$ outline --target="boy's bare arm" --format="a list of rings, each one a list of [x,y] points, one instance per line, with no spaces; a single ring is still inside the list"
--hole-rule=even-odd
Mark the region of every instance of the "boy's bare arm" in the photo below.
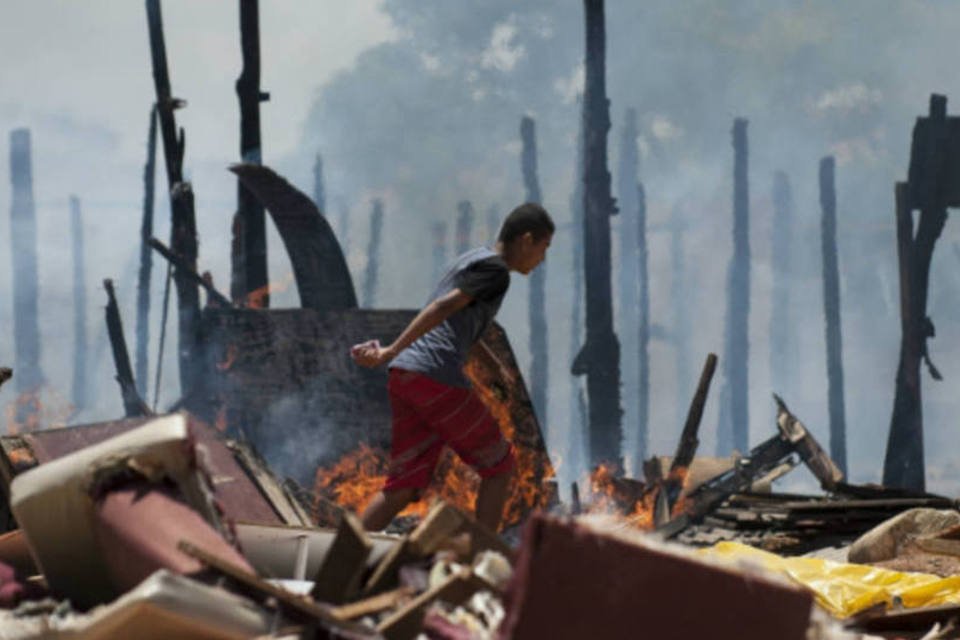
[[[377,367],[393,359],[408,346],[452,315],[469,304],[474,299],[470,296],[457,288],[447,294],[433,301],[421,310],[393,343],[385,347],[381,347],[375,340],[351,348],[351,355],[358,364],[368,367]]]

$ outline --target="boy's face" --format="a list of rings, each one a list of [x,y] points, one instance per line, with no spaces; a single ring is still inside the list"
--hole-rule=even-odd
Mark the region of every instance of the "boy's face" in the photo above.
[[[548,234],[539,240],[535,240],[532,233],[528,232],[519,238],[519,249],[516,270],[523,274],[527,275],[545,259],[546,252],[550,245],[552,240],[552,234]]]

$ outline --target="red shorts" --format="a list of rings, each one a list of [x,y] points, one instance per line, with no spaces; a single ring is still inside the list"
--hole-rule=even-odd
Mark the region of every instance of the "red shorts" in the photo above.
[[[388,390],[392,413],[392,440],[389,469],[385,489],[414,488],[421,489],[428,486],[443,447],[448,446],[483,478],[495,476],[513,468],[513,455],[510,445],[504,438],[495,420],[474,390],[446,385],[419,373],[393,368],[389,372]]]

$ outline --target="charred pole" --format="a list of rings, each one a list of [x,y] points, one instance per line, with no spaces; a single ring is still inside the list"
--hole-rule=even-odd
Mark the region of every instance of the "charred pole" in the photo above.
[[[458,212],[455,229],[455,246],[456,254],[459,255],[467,251],[471,248],[473,222],[474,220],[474,212],[473,207],[470,201],[466,200],[459,202],[457,206]]]
[[[88,348],[86,314],[86,282],[83,227],[80,200],[75,196],[70,196],[71,233],[73,241],[73,291],[74,313],[74,362],[72,386],[72,401],[75,413],[86,408],[88,397],[87,379],[89,375],[88,366]]]
[[[645,191],[642,183],[638,182],[636,186],[637,190],[637,244],[636,275],[639,285],[639,307],[637,335],[638,371],[637,388],[637,447],[635,453],[634,469],[640,470],[646,457],[649,437],[649,403],[650,369],[649,347],[650,335],[649,274],[648,265],[648,250],[646,232],[646,204]]]
[[[671,336],[676,362],[676,386],[679,406],[679,398],[690,386],[690,371],[689,338],[691,333],[690,324],[690,311],[688,307],[688,295],[684,247],[683,238],[686,228],[682,207],[678,203],[673,209],[669,226],[671,266],[671,315],[672,321]]]
[[[546,262],[535,269],[530,276],[528,310],[531,359],[530,370],[531,400],[542,428],[548,429],[548,331],[545,304]],[[538,176],[535,120],[525,115],[521,120],[520,131],[522,143],[521,168],[525,190],[525,201],[541,204],[542,200]]]
[[[574,186],[569,203],[571,215],[572,273],[573,289],[570,324],[571,329],[569,347],[570,359],[574,362],[582,347],[583,339],[583,274],[584,192],[584,123],[581,103],[581,115],[577,141]],[[579,376],[569,375],[568,440],[566,444],[568,465],[564,465],[569,471],[571,478],[577,478],[588,462],[589,456],[584,455],[587,442],[588,422],[584,385]]]
[[[830,437],[830,455],[836,465],[846,474],[847,470],[846,435],[842,354],[841,309],[836,231],[837,225],[836,215],[835,160],[831,155],[820,160],[819,171],[820,202],[822,211],[821,224],[821,240],[823,267],[823,296],[824,300]]]
[[[727,455],[735,449],[741,452],[748,451],[748,434],[749,418],[747,397],[748,385],[748,358],[749,352],[748,331],[750,278],[747,119],[737,118],[733,127],[734,167],[733,211],[733,253],[728,271],[727,286],[727,309],[725,333],[725,349],[723,365],[724,382],[722,386],[720,420],[717,443],[718,455]]]
[[[345,258],[349,264],[350,247],[349,226],[349,208],[345,202],[341,200],[339,203],[340,210],[338,224],[338,238]]]
[[[108,303],[105,309],[106,322],[116,369],[116,379],[120,387],[126,416],[133,417],[151,415],[150,411],[137,393],[123,331],[121,318],[116,298],[112,280],[106,278],[103,283],[108,296]]]
[[[37,251],[37,231],[32,172],[31,134],[29,129],[23,128],[10,131],[10,165],[12,189],[11,221],[10,226],[11,240],[13,296],[13,327],[15,387],[18,394],[31,394],[37,392],[45,380],[41,368],[41,351],[38,318],[38,297],[39,293]],[[17,415],[18,422],[22,422],[28,415]]]
[[[950,139],[945,96],[935,94],[930,97],[929,117],[918,119],[913,136],[909,182],[896,185],[896,210],[902,334],[894,404],[884,466],[883,485],[920,490],[925,489],[925,466],[923,444],[923,422],[920,365],[925,361],[932,378],[940,380],[941,376],[929,358],[927,340],[935,335],[934,325],[927,315],[927,304],[930,268],[934,246],[945,225],[948,205],[957,206],[960,202],[955,193],[948,203],[948,161],[958,150],[946,147]],[[915,234],[912,215],[913,208],[921,209]]]
[[[150,286],[152,266],[152,253],[148,241],[153,235],[153,226],[155,191],[155,168],[157,125],[156,106],[150,109],[147,146],[147,155],[144,170],[144,194],[141,230],[140,265],[138,275],[137,299],[135,369],[137,390],[141,397],[146,397],[148,385],[148,365]]]
[[[251,293],[256,292],[255,301],[256,306],[269,307],[265,210],[254,195],[238,180],[238,207],[233,224],[232,267],[231,296],[235,303],[242,305],[255,303]],[[261,164],[262,158],[260,127],[260,103],[269,99],[269,94],[260,89],[260,56],[258,0],[239,0],[241,47],[243,66],[235,86],[240,108],[240,153],[242,163]]]
[[[605,83],[605,25],[603,0],[584,0],[586,42],[584,114],[584,272],[586,287],[586,343],[574,363],[574,374],[587,376],[590,458],[592,467],[606,461],[622,469],[622,435],[620,398],[619,343],[614,332],[612,305],[610,217],[617,212],[611,192],[611,177],[607,167],[607,136],[610,128],[609,107]]]
[[[494,204],[490,206],[487,212],[486,223],[487,244],[492,247],[496,244],[499,232],[500,222],[500,218],[499,205]]]
[[[367,263],[364,277],[363,304],[364,308],[374,308],[378,279],[383,221],[383,201],[379,198],[373,199],[370,226],[370,234],[367,255]]]
[[[791,254],[793,240],[793,206],[790,182],[786,172],[778,171],[774,174],[773,189],[773,200],[774,212],[772,234],[772,305],[770,329],[770,370],[772,385],[775,391],[792,388],[792,379],[791,372],[795,365],[796,352],[793,348],[793,317],[790,306],[790,279],[792,271]]]
[[[447,226],[446,222],[441,221],[433,223],[432,228],[433,243],[432,256],[432,269],[433,273],[432,282],[438,282],[443,273],[444,268],[447,260]]]
[[[323,164],[321,154],[318,152],[315,156],[313,168],[313,192],[314,202],[322,215],[326,215],[326,195],[323,172]]]
[[[195,271],[197,259],[197,240],[193,190],[190,183],[184,181],[182,173],[185,142],[184,130],[177,130],[174,111],[185,104],[182,100],[172,97],[166,57],[160,0],[146,0],[153,72],[157,99],[156,103],[168,181],[172,213],[170,248]],[[179,347],[178,358],[181,393],[185,396],[197,388],[199,323],[199,292],[197,284],[184,274],[178,272],[175,278],[178,302]]]

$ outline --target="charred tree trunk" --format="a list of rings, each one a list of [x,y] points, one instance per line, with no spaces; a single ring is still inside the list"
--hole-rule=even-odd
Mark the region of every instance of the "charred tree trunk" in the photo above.
[[[531,399],[543,430],[548,429],[548,334],[545,305],[546,263],[543,263],[531,273],[529,287],[529,319],[531,359],[530,374]],[[521,169],[525,188],[525,197],[528,202],[541,204],[542,200],[537,169],[537,151],[534,119],[528,117],[522,117],[520,131],[522,142]]]
[[[586,375],[590,426],[590,458],[592,466],[606,461],[622,468],[622,438],[620,396],[619,345],[613,326],[611,279],[611,258],[610,217],[617,212],[611,193],[611,179],[607,166],[607,135],[610,129],[609,108],[605,85],[605,32],[603,0],[585,0],[586,43],[584,117],[584,262],[586,289],[586,344],[574,364],[574,373]]]
[[[10,225],[12,262],[13,299],[15,388],[18,394],[34,394],[45,381],[41,368],[41,352],[38,319],[38,291],[37,235],[32,174],[31,135],[29,129],[16,129],[10,133],[10,165],[12,189],[11,221]],[[17,421],[23,423],[30,415],[17,415]],[[23,405],[23,411],[30,413],[34,408],[26,408],[28,403]]]
[[[183,130],[177,131],[174,110],[184,102],[172,97],[167,65],[160,4],[159,0],[146,0],[153,72],[157,100],[156,104],[165,159],[172,212],[171,237],[170,248],[195,271],[197,259],[197,241],[193,191],[190,183],[184,181],[182,173],[185,139]],[[178,302],[179,343],[178,358],[181,393],[186,396],[197,388],[198,363],[199,299],[198,286],[184,274],[178,274],[175,279]]]
[[[75,196],[70,196],[71,220],[71,233],[73,241],[73,291],[74,313],[74,349],[72,391],[72,401],[75,414],[86,408],[88,397],[87,379],[90,375],[88,368],[88,347],[86,315],[86,285],[84,243],[84,236],[80,200]]]
[[[733,128],[734,169],[733,210],[733,254],[728,272],[727,291],[727,312],[725,334],[725,355],[723,363],[724,383],[721,399],[721,408],[717,446],[719,455],[727,455],[733,450],[748,452],[748,434],[749,420],[747,395],[748,387],[748,357],[749,353],[748,332],[750,280],[748,169],[747,124],[746,119],[736,119]]]
[[[500,222],[500,217],[499,206],[495,204],[490,206],[487,212],[486,223],[487,242],[489,247],[492,247],[496,244],[499,232]]]
[[[581,115],[577,143],[574,188],[569,205],[571,213],[572,275],[573,289],[570,324],[571,328],[569,347],[571,362],[575,361],[582,348],[583,340],[583,279],[584,271],[583,248],[584,216],[584,126],[582,108],[581,104]],[[569,376],[568,440],[566,446],[568,465],[564,465],[570,474],[568,478],[576,486],[575,480],[585,468],[590,456],[584,455],[587,445],[588,423],[586,401],[583,382],[577,375]]]
[[[457,255],[463,254],[471,248],[472,231],[474,216],[474,212],[472,204],[465,200],[458,203],[457,207],[458,213],[455,230],[456,240],[455,250]]]
[[[120,386],[126,417],[133,417],[149,415],[150,411],[137,393],[129,358],[120,315],[112,281],[107,279],[102,282],[108,295],[108,304],[105,309],[106,321],[116,369],[116,379]]]
[[[321,154],[317,153],[315,157],[315,161],[313,167],[313,195],[315,204],[322,215],[326,215],[326,194],[323,173],[323,166]]]
[[[439,282],[447,261],[447,224],[443,221],[432,224],[433,243],[432,258],[432,268],[433,274],[431,286]]]
[[[269,307],[265,213],[264,208],[250,191],[238,180],[238,209],[234,218],[233,229],[232,274],[231,296],[236,304]],[[239,0],[239,7],[243,68],[236,82],[236,89],[240,110],[240,153],[242,163],[261,164],[262,158],[260,127],[260,102],[268,100],[269,95],[260,90],[260,58],[258,0]]]
[[[153,235],[153,224],[155,189],[155,165],[157,126],[156,107],[151,107],[147,146],[147,156],[144,171],[144,195],[141,231],[140,263],[137,289],[136,346],[135,365],[137,390],[141,397],[146,397],[148,385],[148,366],[150,287],[152,266],[152,254],[148,241]]]
[[[637,241],[636,274],[639,284],[639,320],[637,328],[638,375],[637,384],[637,444],[633,469],[640,470],[647,455],[648,438],[650,369],[649,349],[650,329],[648,251],[646,232],[646,208],[645,191],[642,183],[637,183]]]
[[[639,161],[637,144],[636,111],[632,107],[626,111],[620,144],[618,182],[618,205],[620,209],[619,231],[620,249],[618,279],[619,318],[618,327],[622,340],[621,361],[624,395],[624,422],[634,433],[628,435],[628,440],[635,440],[631,456],[641,463],[646,454],[646,422],[640,418],[640,362],[634,359],[634,354],[642,354],[638,343],[640,328],[639,283],[637,277],[643,270],[639,262],[639,242],[645,241],[638,233],[639,209],[638,188]]]
[[[378,280],[379,264],[380,258],[382,229],[383,225],[383,204],[381,199],[377,198],[373,200],[373,206],[371,214],[370,233],[364,282],[363,297],[363,306],[368,309],[374,307]]]
[[[835,159],[831,156],[821,159],[819,170],[820,199],[822,211],[821,226],[821,239],[823,266],[823,287],[827,356],[828,402],[830,421],[830,455],[836,465],[846,474],[847,470],[846,437],[842,356],[841,310],[836,231]]]
[[[691,385],[689,346],[691,310],[688,306],[688,295],[683,238],[685,231],[685,224],[681,207],[677,204],[672,211],[670,227],[671,285],[672,289],[671,302],[672,329],[671,337],[676,363],[676,382],[678,411],[682,411],[682,399]]]
[[[774,175],[773,192],[774,215],[772,237],[772,261],[773,281],[772,306],[770,330],[770,370],[773,389],[778,392],[792,388],[793,384],[791,373],[797,364],[794,338],[793,317],[790,306],[790,293],[792,268],[791,261],[791,251],[793,240],[793,209],[791,189],[788,176],[781,170]]]

